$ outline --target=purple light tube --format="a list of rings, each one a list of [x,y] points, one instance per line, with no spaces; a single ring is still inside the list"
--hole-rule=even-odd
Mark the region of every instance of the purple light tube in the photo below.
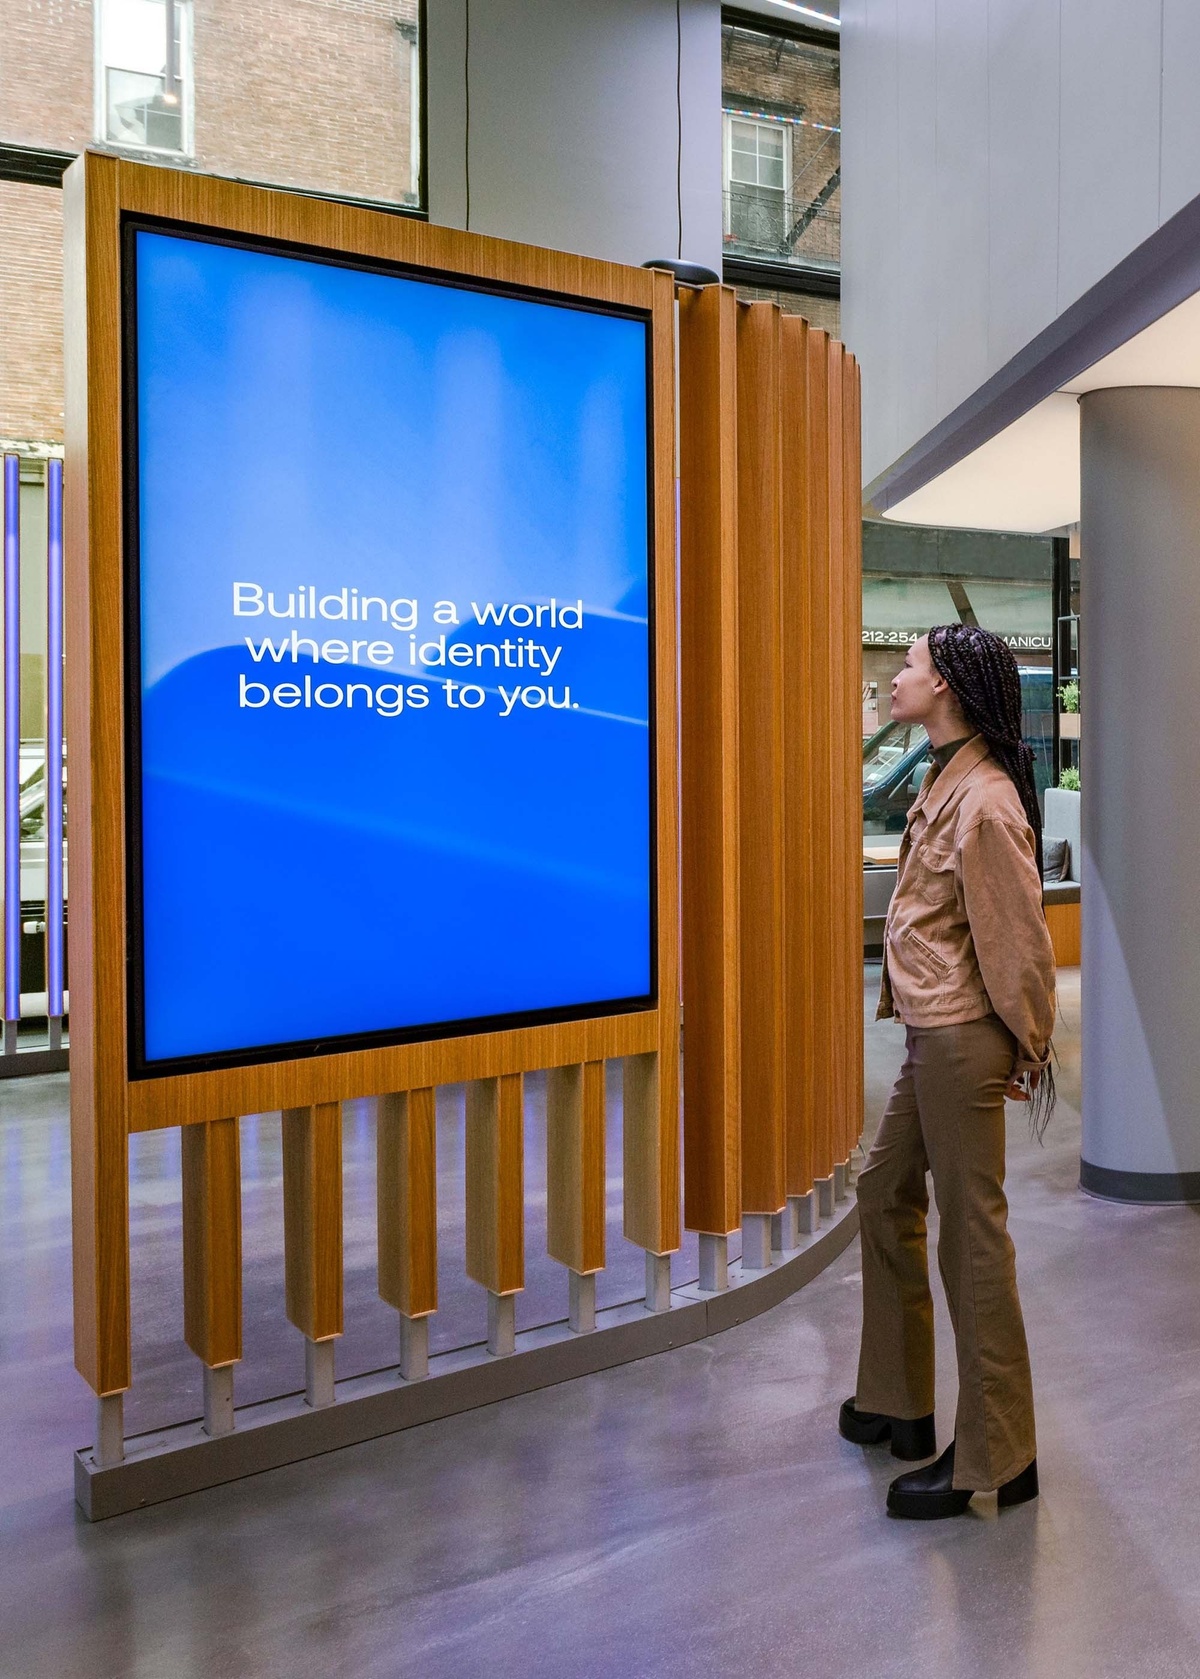
[[[46,964],[48,1017],[55,1021],[62,1019],[64,979],[63,904],[64,892],[63,747],[63,462],[54,457],[48,463],[47,496],[48,539],[47,548],[46,768],[45,773],[46,825]]]
[[[4,461],[3,672],[3,787],[4,895],[3,910],[5,1050],[15,1049],[15,1027],[20,1018],[21,861],[20,852],[20,486],[18,455],[6,453]]]

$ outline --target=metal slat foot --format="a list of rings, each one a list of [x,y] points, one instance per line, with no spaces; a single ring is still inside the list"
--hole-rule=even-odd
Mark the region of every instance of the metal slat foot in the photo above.
[[[487,1345],[489,1353],[497,1357],[509,1356],[515,1352],[515,1294],[500,1295],[488,1290],[488,1334]]]
[[[230,1364],[218,1367],[203,1366],[203,1429],[208,1436],[216,1437],[233,1432],[235,1426],[234,1403],[234,1366]]]
[[[762,1271],[771,1268],[771,1233],[772,1215],[760,1213],[745,1213],[742,1218],[742,1270]]]
[[[655,1313],[670,1311],[671,1284],[670,1269],[670,1254],[657,1254],[646,1251],[646,1287],[645,1304],[648,1311]]]
[[[702,1232],[699,1236],[699,1289],[708,1292],[720,1292],[728,1289],[728,1238],[724,1235]]]
[[[96,1404],[95,1444],[93,1450],[93,1459],[98,1468],[108,1468],[124,1462],[123,1392],[99,1397]]]
[[[577,1334],[592,1333],[596,1327],[596,1273],[580,1273],[569,1269],[569,1307],[568,1320],[570,1329]]]
[[[400,1339],[399,1372],[402,1378],[407,1381],[423,1380],[429,1376],[429,1320],[427,1316],[411,1317],[400,1313]]]
[[[335,1338],[317,1341],[305,1337],[305,1402],[314,1410],[332,1405],[335,1400]]]
[[[813,1234],[817,1228],[818,1221],[815,1190],[811,1190],[802,1196],[789,1197],[789,1209],[794,1209],[797,1235],[801,1236]]]

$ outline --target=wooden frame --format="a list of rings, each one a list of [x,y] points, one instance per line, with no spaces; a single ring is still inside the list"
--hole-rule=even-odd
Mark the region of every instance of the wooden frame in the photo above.
[[[100,1395],[129,1385],[127,1137],[130,1132],[226,1119],[230,1115],[293,1109],[611,1058],[660,1054],[667,1070],[654,1116],[639,1115],[640,1151],[668,1171],[677,1157],[678,959],[675,611],[673,473],[674,432],[673,287],[671,276],[486,238],[369,210],[86,153],[64,176],[66,225],[67,462],[66,543],[67,732],[72,775],[69,825],[72,868],[72,1110],[77,1364]],[[122,582],[121,223],[130,214],[432,270],[648,312],[652,339],[655,598],[657,1005],[640,1012],[130,1081],[127,1056],[123,610]],[[658,1205],[656,1252],[672,1247],[671,1184],[633,1187]]]
[[[1081,906],[1079,902],[1045,905],[1045,917],[1054,952],[1056,966],[1079,966],[1081,959]]]

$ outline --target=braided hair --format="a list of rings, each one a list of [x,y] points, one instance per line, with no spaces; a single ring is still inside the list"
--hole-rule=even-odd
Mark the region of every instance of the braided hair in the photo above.
[[[957,698],[969,725],[984,737],[993,756],[1013,781],[1034,836],[1039,878],[1042,874],[1042,822],[1036,789],[1033,754],[1022,733],[1022,701],[1019,670],[1013,653],[998,636],[977,626],[960,624],[934,626],[928,633],[929,650],[934,665]]]
[[[927,634],[931,660],[958,700],[967,723],[984,737],[991,754],[1012,780],[1033,833],[1039,881],[1043,871],[1042,821],[1036,790],[1033,753],[1022,734],[1022,700],[1019,670],[1013,652],[998,636],[975,625],[957,624],[933,626]],[[1030,1129],[1041,1139],[1055,1102],[1054,1076],[1048,1063],[1030,1101]]]

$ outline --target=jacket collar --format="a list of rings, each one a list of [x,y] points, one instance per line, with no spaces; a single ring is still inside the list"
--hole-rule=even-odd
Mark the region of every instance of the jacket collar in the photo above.
[[[937,774],[922,795],[918,803],[928,822],[934,822],[965,779],[989,754],[987,742],[981,734],[976,734],[956,753],[944,770]]]

